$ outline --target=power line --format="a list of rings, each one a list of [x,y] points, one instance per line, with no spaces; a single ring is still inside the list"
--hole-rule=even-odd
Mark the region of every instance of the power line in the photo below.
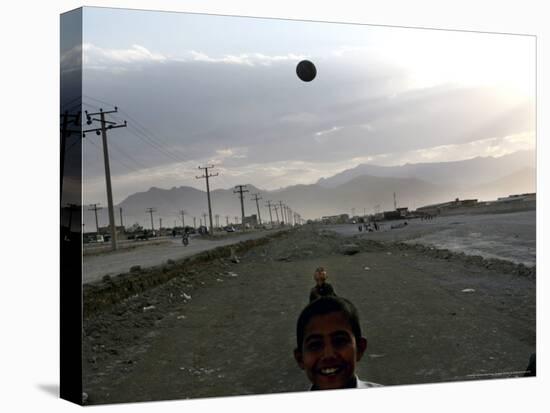
[[[141,171],[127,164],[121,159],[117,159],[117,164],[119,164],[123,166],[129,170],[135,172],[140,173]],[[86,141],[96,148],[97,148],[100,154],[102,151],[98,144],[88,138],[84,141]]]
[[[138,129],[133,127],[132,125],[128,125],[127,131],[132,135],[150,147],[156,150],[173,161],[178,162],[184,162],[187,161],[178,157],[173,154],[171,149],[166,148],[152,138],[148,136]],[[118,151],[124,154],[124,156],[133,162],[137,164],[141,168],[146,169],[150,168],[135,159],[118,147],[117,146]],[[95,107],[95,106],[85,102],[86,105],[91,107]],[[118,119],[115,115],[113,118]],[[127,165],[124,166],[128,167]]]
[[[161,146],[166,146],[166,143],[156,135],[148,129],[136,119],[127,112],[121,109],[120,113],[126,116],[126,118],[130,119],[137,130],[141,129],[140,133],[145,136],[152,140]],[[180,161],[185,161],[185,156],[176,149],[172,148],[169,148],[169,153],[175,156]],[[96,98],[94,98],[88,95],[84,95],[84,96],[97,102],[105,104],[109,104],[109,103]]]
[[[178,162],[186,162],[186,160],[179,157],[174,154],[174,148],[167,148],[162,144],[153,138],[149,136],[141,130],[137,128],[132,125],[128,125],[128,131],[129,133],[143,142],[172,160]],[[85,102],[86,105],[94,108],[95,106]],[[116,117],[113,118],[117,119]]]

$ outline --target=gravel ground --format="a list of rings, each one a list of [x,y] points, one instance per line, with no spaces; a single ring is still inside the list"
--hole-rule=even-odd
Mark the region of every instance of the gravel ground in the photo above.
[[[342,225],[328,226],[326,227],[343,235],[359,235],[364,238],[381,241],[405,241],[410,243],[427,245],[442,249],[448,249],[454,252],[463,252],[470,255],[479,255],[485,258],[495,258],[531,266],[536,265],[536,210],[509,213],[443,216],[429,221],[423,221],[419,219],[395,221],[383,223],[379,232],[358,232],[358,225]],[[402,226],[403,222],[407,222],[408,226]],[[391,229],[392,225],[400,228]]]
[[[367,354],[359,364],[359,377],[386,385],[396,385],[521,376],[535,347],[535,270],[496,260],[485,260],[451,252],[401,243],[381,243],[358,237],[345,237],[320,227],[307,226],[286,234],[265,245],[254,247],[234,261],[224,258],[182,269],[179,276],[156,288],[130,298],[99,313],[84,315],[84,389],[91,404],[301,391],[309,388],[305,374],[296,365],[292,355],[295,344],[295,322],[300,311],[307,302],[314,268],[324,265],[337,294],[347,297],[357,305],[368,344]]]

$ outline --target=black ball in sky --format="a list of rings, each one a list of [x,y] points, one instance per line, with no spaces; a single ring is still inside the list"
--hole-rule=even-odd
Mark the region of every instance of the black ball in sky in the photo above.
[[[308,82],[312,81],[316,77],[317,71],[315,65],[310,61],[304,60],[299,62],[296,68],[296,72],[298,77],[303,81]]]

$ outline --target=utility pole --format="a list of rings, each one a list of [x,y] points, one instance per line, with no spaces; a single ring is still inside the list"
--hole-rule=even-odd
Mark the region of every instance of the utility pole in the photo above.
[[[293,225],[292,211],[290,207],[287,206],[287,216],[290,227],[291,226]]]
[[[234,217],[235,221],[236,226],[238,223],[238,217],[236,216]]]
[[[274,209],[276,216],[278,226],[280,223],[278,212],[278,208],[280,208],[276,205],[273,205],[273,209]]]
[[[185,224],[184,217],[187,212],[185,211],[187,210],[180,210],[180,212],[182,219],[182,227],[185,228]]]
[[[268,209],[270,217],[270,225],[273,226],[272,208],[271,200],[268,200],[266,204],[264,205],[268,207]]]
[[[101,134],[102,138],[104,159],[108,206],[109,218],[109,223],[111,234],[111,242],[113,251],[117,249],[116,229],[114,217],[114,211],[112,193],[110,167],[107,140],[107,129],[111,130],[112,129],[119,128],[128,126],[125,120],[123,125],[117,125],[116,122],[108,121],[105,119],[105,115],[118,112],[117,106],[111,111],[103,111],[100,107],[100,111],[95,113],[89,113],[85,110],[88,125],[91,125],[93,121],[98,121],[102,124],[100,128],[91,129],[83,131],[83,137],[85,137],[85,133],[95,131],[97,135]],[[100,115],[99,119],[93,117],[98,115]]]
[[[273,226],[273,222],[271,208],[271,200],[268,200],[267,203],[268,209],[269,207],[270,222],[271,226]]]
[[[220,215],[218,214],[215,215],[216,224],[216,228],[219,228],[219,219]]]
[[[103,208],[97,206],[100,204],[98,203],[95,204],[90,204],[90,207],[92,207],[88,210],[93,210],[95,214],[96,230],[97,234],[99,234],[98,216],[97,211]]]
[[[193,217],[193,228],[196,229],[196,217]]]
[[[123,207],[119,207],[120,217],[121,227],[124,227],[123,221],[122,208]]]
[[[198,169],[201,170],[205,170],[205,174],[201,176],[196,176],[196,179],[200,179],[205,178],[206,180],[207,193],[208,205],[209,218],[210,228],[210,232],[212,235],[213,231],[212,212],[211,205],[210,191],[209,184],[209,179],[210,177],[214,177],[219,175],[218,173],[214,174],[210,174],[208,173],[208,169],[210,169],[214,168],[214,165],[210,165],[203,167],[199,166]],[[205,219],[205,226],[206,224],[206,217]]]
[[[234,193],[238,193],[240,194],[241,208],[242,221],[241,222],[242,230],[244,233],[245,229],[245,217],[244,206],[243,193],[248,192],[250,191],[243,189],[247,186],[245,185],[238,185],[234,187],[239,189],[237,191],[233,191]]]
[[[206,213],[204,213],[202,214],[203,218],[204,226],[206,227],[207,224],[207,220],[206,219],[208,214]],[[212,234],[212,228],[211,215],[210,218],[210,234]]]
[[[151,226],[151,230],[154,231],[154,225],[153,216],[153,212],[156,212],[156,209],[154,208],[148,208],[147,207],[146,212],[150,214]]]
[[[394,202],[394,210],[397,210],[396,195],[395,191],[393,194]]]
[[[160,234],[160,233],[162,229],[162,219],[163,218],[159,217],[159,236]]]
[[[259,225],[263,225],[262,224],[259,207],[258,200],[262,199],[262,198],[257,196],[260,195],[257,193],[252,195],[254,195],[254,198],[252,200],[256,201],[257,210],[258,214],[258,219]]]
[[[225,217],[226,219],[226,226],[229,226],[229,216],[226,215]]]
[[[281,216],[281,220],[283,225],[284,225],[286,221],[286,217],[284,215],[284,209],[282,201],[279,201]]]

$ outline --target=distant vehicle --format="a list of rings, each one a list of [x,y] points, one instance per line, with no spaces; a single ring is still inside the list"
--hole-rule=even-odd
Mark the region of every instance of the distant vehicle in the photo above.
[[[150,233],[146,231],[144,231],[136,233],[133,239],[136,240],[148,240],[150,236]]]
[[[195,228],[188,226],[186,226],[184,230],[184,232],[188,233],[189,234],[195,234],[196,232]]]
[[[189,244],[189,237],[188,233],[184,232],[182,235],[182,243],[185,247],[186,246]]]
[[[206,226],[200,226],[198,229],[198,233],[202,235],[204,235],[208,234],[208,230]]]
[[[86,243],[102,243],[105,241],[103,235],[98,234],[96,235],[91,235],[87,237]]]
[[[224,230],[227,232],[235,232],[235,228],[232,226],[227,226],[223,228],[225,229]]]

